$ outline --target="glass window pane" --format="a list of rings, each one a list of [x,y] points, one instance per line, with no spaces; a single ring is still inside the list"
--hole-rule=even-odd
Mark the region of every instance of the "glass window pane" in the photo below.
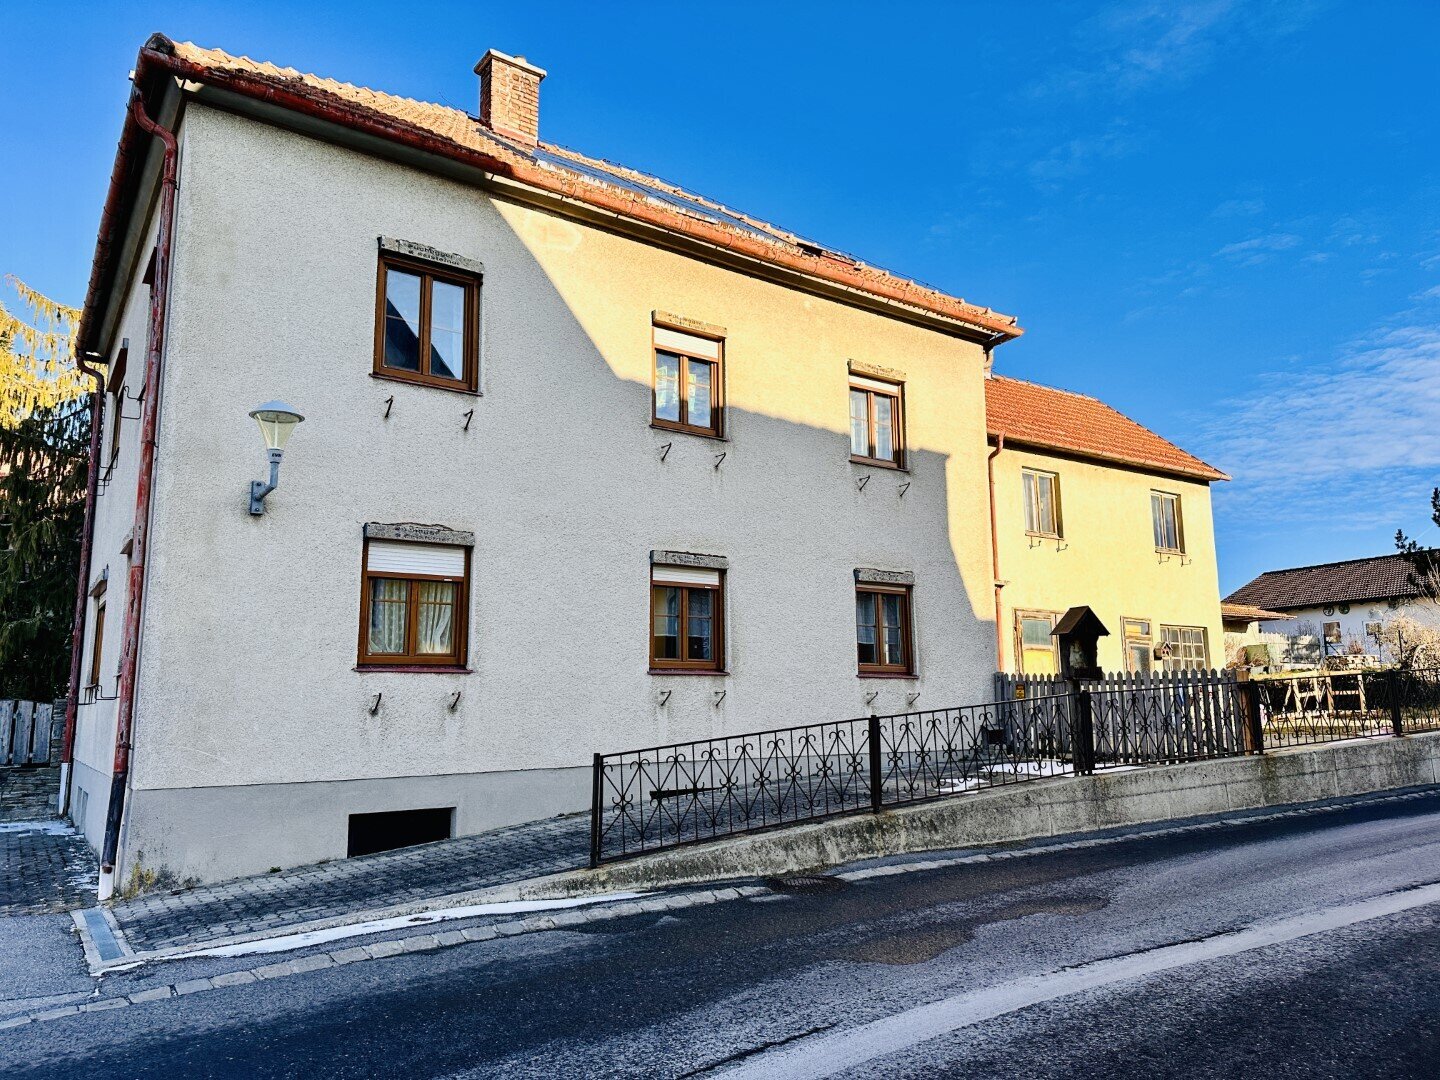
[[[367,651],[372,654],[403,654],[405,650],[405,639],[408,620],[408,583],[402,580],[379,578],[372,578],[370,584],[371,596]]]
[[[889,461],[895,458],[893,426],[894,399],[882,394],[876,394],[872,396],[875,413],[875,451],[874,456],[878,459]]]
[[[1025,646],[1032,647],[1053,648],[1054,640],[1051,635],[1052,625],[1048,619],[1040,618],[1024,618],[1021,623],[1022,629],[1022,640]]]
[[[464,371],[465,289],[451,283],[436,281],[431,284],[430,375],[458,380],[463,378]]]
[[[419,276],[394,269],[386,269],[386,305],[383,366],[418,372],[420,364],[419,341],[421,280]]]
[[[714,659],[713,626],[713,592],[705,589],[689,589],[687,593],[687,616],[686,620],[687,642],[686,659],[704,661]]]
[[[679,644],[680,624],[680,588],[671,586],[657,586],[652,589],[653,618],[652,643],[654,659],[675,660],[680,658]]]
[[[686,380],[687,422],[693,425],[707,428],[712,426],[712,386],[714,366],[708,363],[691,359],[686,364]]]
[[[856,614],[858,658],[860,664],[870,665],[878,663],[878,648],[876,624],[877,613],[876,594],[867,592],[858,592],[856,600]]]
[[[858,456],[869,456],[868,413],[868,395],[863,391],[852,389],[850,393],[850,412],[851,454]]]
[[[1025,527],[1027,532],[1035,532],[1039,529],[1036,512],[1036,475],[1030,472],[1022,472],[1025,516]]]
[[[680,358],[673,354],[658,351],[656,358],[655,414],[658,419],[679,422],[681,418],[679,382]]]
[[[1056,533],[1053,497],[1053,477],[1043,476],[1036,476],[1036,485],[1038,500],[1037,508],[1038,530],[1048,535]]]
[[[417,587],[417,611],[416,652],[421,655],[447,655],[454,652],[455,603],[457,586],[452,582],[439,582],[421,581]]]

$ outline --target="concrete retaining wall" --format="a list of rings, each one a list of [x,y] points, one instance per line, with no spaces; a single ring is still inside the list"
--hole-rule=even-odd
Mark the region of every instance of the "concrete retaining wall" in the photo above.
[[[1261,807],[1311,802],[1344,796],[1440,783],[1440,733],[1395,739],[1388,737],[1232,759],[1027,783],[873,815],[866,814],[677,849],[551,880],[526,895],[547,895],[759,876],[818,869],[885,855],[962,848]]]

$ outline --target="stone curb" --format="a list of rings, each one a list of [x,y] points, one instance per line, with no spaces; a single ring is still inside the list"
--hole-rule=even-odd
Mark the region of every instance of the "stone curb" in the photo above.
[[[81,1005],[53,1009],[0,1020],[0,1031],[78,1014],[119,1008],[263,981],[269,981],[345,965],[422,952],[429,952],[510,936],[564,929],[586,923],[598,923],[641,913],[664,913],[683,908],[744,898],[770,892],[762,886],[722,888],[536,915],[507,922],[452,931],[431,932],[308,955],[297,959],[219,975],[148,988],[128,994],[96,999]]]

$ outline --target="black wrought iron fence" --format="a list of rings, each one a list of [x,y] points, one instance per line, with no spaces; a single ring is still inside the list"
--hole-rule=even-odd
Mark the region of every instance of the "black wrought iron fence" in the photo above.
[[[980,705],[853,719],[593,756],[591,865],[741,833],[946,797],[998,786],[1125,767],[1210,760],[1337,740],[1440,730],[1440,669],[1419,671],[1345,673],[1352,681],[1327,687],[1305,682],[1311,675],[1239,682],[1233,672],[1172,672],[1149,676],[1114,676],[1071,685],[1068,692],[1037,696],[1024,683],[1006,684],[1016,696]]]

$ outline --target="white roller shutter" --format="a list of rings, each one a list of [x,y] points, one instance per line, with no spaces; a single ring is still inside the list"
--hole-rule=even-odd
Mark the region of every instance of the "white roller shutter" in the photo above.
[[[899,388],[897,384],[851,374],[849,380],[852,386],[865,389],[877,391],[893,395],[899,393]]]
[[[652,568],[652,581],[656,584],[683,585],[701,585],[718,586],[720,581],[720,571],[716,569],[657,565]]]
[[[465,548],[452,546],[377,540],[371,540],[368,547],[368,570],[376,572],[462,578],[465,571]]]
[[[720,343],[712,339],[699,337],[656,325],[654,329],[655,343],[660,349],[671,349],[690,355],[718,361],[720,353]]]

